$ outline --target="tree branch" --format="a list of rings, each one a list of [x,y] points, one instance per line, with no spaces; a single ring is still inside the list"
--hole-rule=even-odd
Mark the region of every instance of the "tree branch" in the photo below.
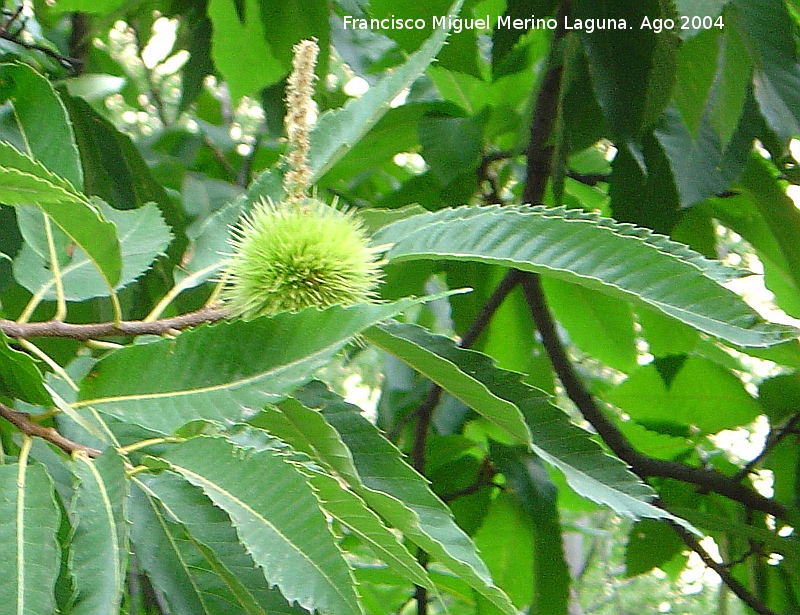
[[[129,321],[81,324],[67,323],[53,320],[44,322],[18,323],[10,320],[0,319],[0,328],[8,337],[28,339],[28,338],[55,337],[85,340],[111,336],[162,335],[196,326],[201,324],[217,322],[229,316],[227,310],[220,308],[204,308],[194,312],[150,322],[140,321]]]
[[[96,449],[80,444],[66,438],[53,428],[43,426],[36,423],[31,420],[28,414],[15,411],[11,408],[1,403],[0,404],[0,415],[18,428],[23,433],[32,436],[38,437],[50,442],[70,455],[76,452],[81,452],[93,458],[98,456],[102,453]]]
[[[55,60],[64,68],[74,71],[78,70],[81,65],[81,61],[59,53],[47,47],[34,43],[30,43],[20,39],[18,32],[12,34],[4,30],[0,30],[0,39],[6,40],[26,49],[31,50],[38,51]]]
[[[771,430],[767,437],[763,448],[759,454],[742,468],[732,479],[738,482],[742,480],[751,473],[756,466],[786,437],[792,433],[800,420],[800,413],[792,415],[779,429]]]
[[[715,571],[730,590],[751,609],[760,615],[778,615],[755,596],[735,578],[726,566],[715,561],[703,547],[694,535],[679,524],[671,522],[672,528],[689,548],[697,554],[706,566]]]
[[[537,204],[542,202],[551,171],[553,148],[550,143],[554,125],[559,112],[562,84],[563,64],[558,57],[560,53],[559,44],[566,34],[564,26],[570,9],[570,0],[564,0],[558,10],[556,16],[558,26],[555,31],[548,59],[548,67],[540,86],[532,116],[530,130],[530,137],[527,150],[527,170],[526,181],[523,192],[524,203]]]
[[[551,363],[567,394],[583,415],[613,452],[630,466],[637,475],[644,480],[651,477],[665,477],[696,485],[708,491],[714,492],[739,502],[749,508],[770,514],[781,519],[787,519],[788,511],[784,505],[762,495],[732,478],[716,470],[697,467],[671,461],[652,458],[640,452],[633,447],[614,423],[602,410],[587,390],[572,365],[559,339],[553,318],[547,306],[545,297],[538,276],[524,276],[521,283],[525,297]]]

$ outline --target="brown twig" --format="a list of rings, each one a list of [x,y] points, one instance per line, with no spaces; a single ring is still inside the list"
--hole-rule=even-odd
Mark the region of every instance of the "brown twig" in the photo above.
[[[730,590],[751,609],[760,615],[778,615],[755,596],[734,577],[729,569],[724,565],[715,561],[703,547],[694,535],[678,523],[671,522],[672,528],[689,548],[696,553],[707,567],[715,571]]]
[[[64,68],[71,70],[76,70],[81,64],[81,60],[64,55],[44,46],[38,44],[25,41],[19,38],[22,29],[16,32],[12,33],[4,28],[0,29],[0,39],[6,40],[28,50],[38,51],[56,61]]]
[[[470,485],[458,490],[441,496],[441,500],[448,503],[477,492],[484,487],[491,486],[499,486],[493,481],[497,471],[490,459],[485,457],[480,467],[476,478]]]
[[[548,67],[540,86],[533,112],[530,129],[530,137],[527,150],[527,174],[523,194],[524,203],[537,204],[542,202],[546,187],[551,174],[553,148],[550,143],[556,119],[559,113],[563,72],[563,64],[558,58],[560,41],[564,38],[566,31],[564,27],[570,8],[570,0],[564,0],[558,10],[556,16],[558,26],[555,31],[548,60]]]
[[[793,433],[795,428],[800,421],[800,412],[793,415],[781,426],[768,434],[763,448],[760,453],[743,467],[733,478],[734,481],[741,481],[752,472],[755,467],[787,436]]]
[[[99,450],[80,444],[66,438],[53,428],[40,425],[31,420],[28,414],[16,411],[1,403],[0,404],[0,415],[14,425],[24,434],[41,438],[53,444],[70,455],[76,452],[81,452],[93,458],[102,454]]]
[[[150,322],[140,321],[130,321],[81,324],[68,323],[54,320],[42,322],[18,323],[10,320],[0,319],[0,328],[8,337],[27,339],[31,338],[52,337],[68,338],[78,340],[87,340],[112,336],[163,335],[207,323],[217,322],[226,318],[229,313],[223,308],[204,308],[194,312]]]
[[[585,387],[572,365],[560,341],[538,277],[526,274],[522,281],[523,292],[551,363],[567,394],[610,449],[632,469],[643,480],[652,477],[669,478],[696,485],[708,491],[714,492],[741,503],[749,508],[770,514],[785,520],[789,514],[784,505],[762,495],[731,477],[716,470],[687,465],[682,463],[652,458],[636,450],[625,437],[613,421],[605,414]]]

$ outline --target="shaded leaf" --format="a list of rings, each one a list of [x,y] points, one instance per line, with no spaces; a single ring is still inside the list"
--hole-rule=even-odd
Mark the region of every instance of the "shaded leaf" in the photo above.
[[[70,543],[70,567],[75,589],[70,613],[76,615],[92,615],[96,613],[116,613],[120,607],[124,587],[128,553],[128,522],[125,512],[125,500],[127,496],[127,479],[123,460],[114,449],[108,449],[94,461],[83,455],[78,455],[74,458],[73,471],[77,480],[70,515],[73,531]]]
[[[631,577],[646,573],[656,567],[661,566],[680,553],[684,548],[684,543],[675,531],[666,522],[649,519],[644,519],[634,524],[630,530],[625,552],[626,576]]]
[[[321,311],[313,307],[297,313],[282,313],[272,317],[205,325],[183,333],[176,339],[126,347],[111,353],[99,361],[82,383],[78,401],[72,406],[80,408],[89,406],[127,422],[137,424],[159,433],[169,434],[188,422],[201,419],[231,423],[253,414],[268,403],[278,401],[294,388],[307,381],[361,330],[396,314],[417,302],[412,299],[389,304],[364,304],[347,307],[336,306]],[[133,369],[138,378],[130,378]]]
[[[654,29],[640,27],[645,17],[650,19],[674,17],[670,3],[653,0],[631,3],[600,3],[589,0],[577,0],[573,5],[573,17],[584,20],[625,19],[627,29],[581,29],[580,36],[587,56],[594,89],[599,103],[612,130],[623,140],[634,138],[656,121],[670,97],[675,74],[675,56],[679,38],[673,31],[663,30],[658,34]]]
[[[53,492],[53,483],[43,465],[37,463],[28,465],[10,464],[0,466],[0,542],[3,546],[3,555],[0,559],[0,604],[3,612],[21,615],[51,615],[57,611],[54,599],[54,588],[60,567],[59,546],[57,538],[60,516]]]
[[[364,335],[369,340],[405,361],[496,425],[504,425],[511,412],[518,417],[524,417],[530,445],[535,453],[560,470],[575,491],[595,502],[610,506],[619,513],[631,517],[670,517],[668,513],[649,504],[653,491],[628,470],[623,462],[606,454],[587,432],[571,423],[567,415],[549,401],[549,395],[522,382],[522,375],[496,368],[491,358],[475,351],[460,348],[450,339],[432,334],[418,326],[393,323],[372,328]],[[481,392],[480,396],[472,394],[476,390]],[[515,419],[512,433],[516,435]]]
[[[270,449],[248,452],[221,438],[195,437],[177,446],[164,456],[172,471],[180,474],[191,483],[203,489],[204,493],[230,516],[240,538],[255,562],[262,567],[269,582],[277,585],[288,600],[295,601],[308,610],[316,609],[337,615],[363,612],[354,589],[354,581],[349,568],[337,546],[311,489],[303,476],[281,451]]]
[[[122,272],[116,290],[132,283],[149,269],[155,259],[164,253],[172,237],[156,206],[152,203],[136,210],[124,211],[116,210],[103,203],[98,203],[98,207],[105,218],[115,224],[119,238],[122,261]],[[60,269],[65,298],[72,301],[81,301],[94,297],[107,296],[109,290],[83,250],[76,248],[72,260]],[[25,244],[15,259],[14,277],[33,294],[42,293],[43,299],[56,300],[54,280],[47,261]]]
[[[727,370],[708,360],[694,356],[689,356],[674,376],[667,383],[654,365],[644,366],[629,376],[625,382],[604,394],[605,398],[638,421],[652,420],[673,422],[685,425],[694,425],[705,433],[712,433],[750,423],[759,415],[760,409],[757,403],[747,392],[738,378]]]
[[[756,153],[751,158],[739,184],[765,222],[771,236],[776,243],[777,253],[774,263],[781,269],[780,273],[772,271],[767,283],[778,276],[784,283],[775,292],[779,305],[795,316],[800,316],[800,252],[797,248],[797,239],[800,235],[800,212],[791,198],[786,194],[785,187],[778,178],[778,171],[771,163]]]
[[[252,94],[257,90],[276,82],[290,69],[290,63],[278,59],[265,39],[260,17],[260,3],[256,0],[247,0],[243,2],[243,15],[240,17],[233,3],[228,0],[211,0],[207,9],[213,25],[211,54],[216,67],[222,74],[229,88],[233,100],[237,100],[243,96]],[[233,41],[246,41],[246,44],[231,44]]]
[[[222,604],[228,603],[225,609],[238,609],[244,613],[291,614],[306,613],[297,606],[290,606],[277,589],[271,589],[261,570],[254,563],[238,536],[229,516],[206,497],[201,490],[173,473],[163,473],[158,475],[143,474],[138,477],[138,485],[143,491],[157,500],[166,514],[165,524],[180,533],[174,522],[183,526],[185,533],[182,539],[185,553],[198,552],[192,557],[198,559],[198,565],[192,568],[204,576],[202,585],[208,587],[208,593],[223,597]]]
[[[709,94],[715,78],[716,70],[716,63],[709,60],[716,57],[719,50],[719,41],[722,34],[722,30],[712,28],[703,32],[687,41],[680,47],[677,58],[677,84],[675,100],[684,122],[692,135],[696,137],[706,106]]]
[[[78,190],[83,188],[83,177],[79,154],[69,117],[63,103],[47,79],[25,64],[1,64],[0,69],[0,100],[8,100],[12,103],[29,155],[43,164],[47,169],[66,180]]]
[[[394,244],[385,256],[390,262],[420,259],[441,259],[493,263],[554,276],[653,308],[704,332],[741,346],[769,346],[796,337],[794,328],[766,322],[736,294],[720,285],[738,273],[650,231],[578,211],[555,208],[522,206],[517,207],[465,207],[414,216],[391,224],[379,230],[372,238],[376,244]]]
[[[769,125],[782,139],[787,140],[800,134],[800,66],[795,41],[793,22],[785,5],[781,0],[734,0],[733,5],[736,10],[731,12],[733,24],[741,35],[749,51],[755,69],[753,79],[755,94],[762,112]]]
[[[595,357],[605,364],[616,369],[627,372],[632,370],[638,366],[633,314],[630,306],[625,303],[584,287],[562,281],[555,278],[543,278],[542,285],[546,292],[549,306],[560,323],[567,331],[571,342],[583,351]]]
[[[96,111],[83,99],[66,95],[64,100],[70,113],[81,155],[85,176],[85,193],[98,197],[120,209],[133,209],[141,207],[150,202],[155,202],[159,207],[165,221],[169,224],[176,239],[169,248],[170,259],[178,261],[185,247],[185,213],[167,194],[163,187],[156,181],[132,139],[118,130],[111,122]]]
[[[533,597],[534,577],[534,564],[533,529],[531,521],[517,501],[502,491],[492,502],[485,520],[475,536],[475,541],[497,584],[505,590],[516,607],[522,609],[531,603]],[[497,613],[490,605],[482,604],[479,613]]]
[[[15,350],[9,346],[10,339],[0,330],[0,394],[35,405],[48,406],[53,405],[53,401],[49,393],[45,388],[42,376],[33,358],[29,355],[23,352]]]
[[[516,495],[523,510],[532,524],[532,537],[533,557],[526,562],[532,569],[534,590],[530,611],[531,615],[567,615],[570,598],[570,573],[565,559],[558,505],[558,490],[539,460],[528,453],[492,443],[491,456],[497,465],[497,469],[506,477],[507,483]]]
[[[350,451],[363,486],[355,489],[373,509],[416,544],[460,577],[471,587],[508,615],[515,615],[515,610],[504,593],[495,586],[485,565],[480,559],[471,540],[455,523],[449,509],[430,490],[426,480],[404,461],[399,450],[381,435],[380,431],[362,415],[357,407],[347,403],[317,382],[295,393],[296,398],[307,407],[318,408],[328,422],[335,428]]]
[[[47,179],[12,168],[0,168],[0,201],[8,205],[17,206],[33,206],[45,213],[87,254],[94,266],[103,277],[108,288],[112,288],[119,280],[122,267],[120,249],[114,224],[104,219],[101,213],[83,196],[70,191],[58,183],[52,183]]]

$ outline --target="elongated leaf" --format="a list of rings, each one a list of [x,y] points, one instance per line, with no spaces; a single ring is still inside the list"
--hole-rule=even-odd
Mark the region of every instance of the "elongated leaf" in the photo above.
[[[777,245],[777,259],[781,275],[777,274],[786,286],[775,292],[779,304],[786,303],[789,307],[784,309],[795,316],[800,315],[800,272],[800,254],[795,243],[800,235],[800,212],[791,198],[787,195],[784,187],[777,178],[777,169],[760,156],[754,154],[741,180],[741,185],[762,217]],[[783,302],[783,295],[790,295],[787,300]]]
[[[456,525],[449,509],[430,489],[426,480],[404,461],[399,450],[381,435],[378,429],[363,416],[357,407],[347,403],[317,382],[294,394],[299,401],[310,408],[319,408],[327,421],[335,428],[350,451],[362,485],[354,488],[375,511],[433,557],[459,576],[471,587],[508,615],[514,615],[516,611],[506,595],[493,584],[490,574],[469,537]],[[325,460],[335,464],[336,457]]]
[[[122,265],[116,228],[112,222],[105,220],[100,212],[84,197],[68,190],[64,187],[63,182],[53,183],[47,179],[13,168],[0,168],[0,202],[14,206],[30,205],[38,208],[50,217],[89,257],[96,268],[103,276],[108,286],[112,287],[119,281]]]
[[[496,581],[508,594],[517,608],[523,609],[532,603],[534,582],[534,537],[533,526],[530,519],[510,494],[501,493],[492,502],[483,524],[475,536],[475,540]],[[478,612],[491,614],[498,612],[490,605],[481,604]],[[560,529],[556,536],[560,537]],[[513,527],[513,531],[508,530]]]
[[[345,488],[339,481],[322,474],[316,474],[311,477],[311,481],[326,511],[352,530],[357,535],[393,570],[413,583],[434,590],[425,571],[408,551],[384,525],[359,496]],[[350,452],[335,429],[327,423],[321,414],[304,406],[296,400],[290,398],[281,403],[281,410],[268,405],[251,423],[267,429],[270,433],[290,443],[295,450],[305,452],[325,464],[351,485],[360,486],[361,480],[355,467]]]
[[[675,74],[675,51],[680,40],[675,32],[665,29],[658,32],[651,28],[640,28],[644,18],[658,18],[667,19],[676,17],[671,4],[654,0],[626,3],[595,2],[591,0],[576,0],[572,6],[572,16],[584,20],[625,19],[627,29],[595,29],[583,28],[579,33],[588,60],[594,89],[599,103],[612,130],[622,139],[635,137],[655,122],[670,96]]]
[[[367,133],[390,108],[391,101],[413,82],[433,60],[444,45],[449,33],[447,28],[441,27],[402,65],[395,69],[358,99],[351,100],[341,109],[330,111],[320,117],[311,135],[310,165],[313,179],[318,179]],[[450,8],[449,15],[457,15],[461,8],[462,0],[456,0]]]
[[[749,51],[755,70],[753,79],[755,94],[762,112],[771,129],[787,141],[800,133],[800,64],[794,38],[793,20],[784,3],[779,0],[736,0],[732,3],[736,10],[732,12],[734,26],[741,35]]]
[[[798,331],[784,325],[767,323],[737,295],[719,284],[737,274],[714,261],[710,261],[686,247],[646,230],[575,210],[537,206],[514,207],[463,207],[415,216],[391,224],[379,230],[372,238],[376,244],[394,243],[386,256],[390,262],[420,259],[444,259],[493,263],[554,276],[653,308],[706,333],[740,346],[770,346],[796,337]]]
[[[532,596],[531,615],[567,615],[570,593],[570,575],[565,558],[557,500],[558,490],[544,470],[540,461],[531,455],[514,449],[493,443],[491,447],[491,457],[497,464],[498,469],[505,476],[509,486],[515,493],[524,511],[532,522],[534,559],[526,562],[533,567],[535,591]]]
[[[419,326],[391,323],[372,328],[365,333],[366,339],[384,350],[393,354],[446,390],[492,423],[512,436],[517,443],[529,446],[532,437],[520,409],[511,402],[496,396],[486,385],[476,378],[467,376],[464,372],[471,373],[471,369],[483,362],[492,365],[487,356],[472,350],[459,350],[451,340],[442,336],[434,336]],[[545,401],[548,397],[545,393],[531,388],[530,393]]]
[[[137,482],[132,488],[129,507],[132,524],[131,537],[138,563],[147,574],[154,586],[161,592],[170,608],[170,612],[176,615],[238,615],[249,611],[237,608],[236,603],[228,600],[229,595],[218,571],[214,569],[215,557],[204,552],[202,545],[193,540],[184,526],[169,518],[169,515],[152,495],[140,487],[141,483]]]
[[[234,100],[277,82],[286,72],[289,67],[288,62],[281,62],[272,51],[265,38],[259,14],[259,3],[255,0],[241,0],[239,4],[240,9],[233,3],[226,0],[212,0],[209,4],[209,16],[213,24],[212,49],[212,57],[217,68],[223,75],[230,89],[231,95]],[[233,40],[246,41],[246,44],[230,45]]]
[[[22,465],[0,465],[0,542],[3,546],[3,554],[0,560],[0,610],[10,615],[51,615],[56,612],[54,597],[54,585],[59,572],[59,547],[57,538],[60,516],[53,493],[53,483],[42,464]]]
[[[692,425],[704,433],[715,433],[724,429],[732,429],[752,422],[761,412],[760,406],[745,389],[740,379],[714,362],[697,356],[690,356],[665,378],[664,362],[657,361],[636,371],[622,384],[608,391],[604,397],[634,419],[644,423],[648,421],[670,422],[682,425]]]
[[[152,203],[135,210],[118,211],[100,202],[99,207],[104,217],[116,225],[120,243],[122,262],[122,274],[115,288],[119,289],[133,282],[147,271],[157,257],[163,254],[171,240],[171,234],[162,219],[157,206]],[[82,249],[77,248],[70,262],[61,268],[61,277],[66,300],[77,301],[108,295],[108,289],[104,281]],[[54,300],[56,296],[53,277],[48,262],[26,244],[15,259],[14,272],[16,280],[33,293],[42,292],[45,299]]]
[[[222,597],[228,604],[224,613],[238,612],[275,615],[279,614],[298,615],[306,612],[296,606],[290,606],[277,589],[270,589],[262,571],[258,569],[239,538],[228,515],[209,500],[201,490],[177,475],[165,472],[159,475],[141,474],[136,483],[149,497],[157,499],[166,515],[165,524],[177,531],[176,522],[183,526],[185,534],[181,539],[186,553],[197,552],[193,557],[199,563],[192,568],[203,571],[205,578],[200,585],[209,589],[207,593]]]
[[[547,294],[548,304],[561,325],[565,328],[569,335],[570,341],[583,351],[597,358],[606,365],[628,373],[637,367],[636,335],[632,310],[628,304],[583,287],[567,283],[552,277],[543,279],[543,286]]]
[[[575,491],[593,501],[610,506],[620,514],[634,518],[642,516],[658,518],[671,517],[668,513],[648,503],[654,492],[628,470],[623,462],[606,454],[587,432],[573,424],[562,410],[551,404],[547,394],[522,382],[520,374],[496,368],[491,358],[478,352],[459,348],[451,339],[431,334],[419,326],[392,323],[375,327],[364,334],[367,339],[406,362],[496,425],[513,424],[513,430],[505,429],[519,439],[517,421],[524,416],[532,450],[561,471]],[[513,423],[506,416],[515,416]]]
[[[127,482],[123,460],[114,449],[107,449],[96,461],[80,455],[75,457],[73,469],[78,482],[70,514],[73,530],[70,546],[70,568],[74,582],[75,590],[70,613],[76,615],[92,615],[96,613],[117,613],[122,599],[128,553],[128,530],[125,512],[125,500],[127,496]]]
[[[312,491],[306,480],[281,451],[266,449],[248,453],[222,438],[196,437],[179,445],[164,457],[172,470],[203,490],[210,499],[230,516],[241,540],[270,583],[277,584],[284,596],[307,609],[340,615],[363,612],[357,597],[351,572],[336,544]]]
[[[379,558],[398,574],[414,584],[425,587],[431,591],[435,591],[433,584],[425,571],[407,549],[383,523],[378,515],[370,509],[362,498],[344,487],[333,477],[320,472],[310,476],[309,481],[320,500],[324,511],[348,528],[366,544],[373,552]]]
[[[13,168],[25,173],[44,179],[74,195],[79,195],[78,189],[68,180],[46,168],[41,161],[35,159],[29,155],[21,152],[12,145],[8,143],[0,141],[0,167]]]
[[[16,398],[34,405],[52,405],[53,401],[44,384],[42,375],[39,371],[33,358],[29,354],[12,349],[9,345],[10,339],[0,330],[0,393],[11,398]]]
[[[309,380],[314,372],[325,364],[360,331],[398,313],[417,301],[407,300],[389,304],[364,304],[344,308],[337,306],[322,311],[312,308],[296,313],[282,313],[270,318],[229,322],[200,327],[182,334],[178,339],[126,347],[110,354],[99,362],[83,382],[76,407],[91,406],[100,411],[159,433],[169,434],[187,422],[200,419],[235,422],[260,409],[267,403],[279,400],[295,387]]]
[[[71,123],[64,105],[48,80],[26,64],[0,64],[0,99],[11,101],[29,155],[40,162],[49,170],[69,182],[79,190],[84,186],[81,163]]]
[[[176,200],[170,197],[160,183],[156,181],[150,169],[130,137],[116,129],[113,123],[95,110],[83,98],[64,96],[64,102],[70,114],[80,151],[85,174],[84,189],[86,194],[96,196],[122,210],[139,208],[150,202],[156,203],[175,237],[168,251],[170,262],[178,262],[186,248],[185,224],[185,213]]]

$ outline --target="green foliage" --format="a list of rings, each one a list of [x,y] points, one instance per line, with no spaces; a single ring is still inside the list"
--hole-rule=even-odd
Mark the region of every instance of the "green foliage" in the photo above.
[[[0,615],[42,614],[440,615],[545,614],[660,611],[667,598],[688,611],[738,613],[724,592],[666,596],[661,578],[681,587],[694,534],[708,535],[720,546],[723,580],[761,613],[793,613],[800,602],[798,537],[798,330],[772,309],[800,316],[800,215],[797,208],[800,68],[796,46],[800,7],[782,0],[573,2],[496,0],[421,3],[223,0],[130,2],[35,2],[27,20],[0,17],[0,544]],[[230,309],[232,251],[260,201],[282,202],[289,163],[283,133],[283,93],[295,43],[313,36],[321,48],[306,170],[318,201],[339,200],[369,262],[368,280],[344,300],[327,300],[328,290],[353,286],[337,269],[352,250],[324,227],[329,282],[299,302],[274,280],[275,254],[301,244],[301,257],[320,247],[305,225],[255,243],[240,307],[258,299],[258,309]],[[416,19],[425,26],[360,29],[352,20]],[[723,444],[733,433],[763,444],[747,457]],[[751,273],[761,274],[775,301],[748,286]],[[586,26],[604,19],[626,19],[626,30]],[[533,17],[556,20],[530,28],[507,25]],[[675,23],[675,28],[640,27],[644,19]],[[375,406],[350,401],[364,387]],[[542,194],[541,203],[523,203],[523,194]],[[618,546],[598,554],[601,539]]]

